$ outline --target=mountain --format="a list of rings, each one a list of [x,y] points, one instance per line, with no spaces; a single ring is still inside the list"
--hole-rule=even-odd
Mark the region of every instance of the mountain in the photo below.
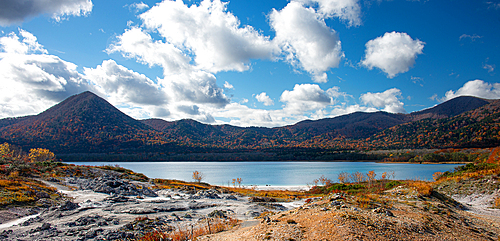
[[[95,152],[115,150],[127,148],[136,148],[136,146],[145,144],[146,140],[158,134],[150,127],[124,114],[105,100],[90,92],[85,92],[73,96],[37,115],[18,118],[9,118],[0,120],[0,138],[6,139],[15,144],[26,147],[35,146],[44,147],[59,153],[76,152]]]
[[[284,127],[283,129],[290,131],[291,134],[297,136],[312,137],[328,133],[335,136],[342,136],[346,138],[352,138],[356,139],[368,137],[375,133],[390,127],[404,123],[407,121],[406,116],[401,114],[395,114],[384,112],[376,112],[372,113],[360,112],[349,114],[337,117],[317,120],[309,120],[303,121],[291,126]]]
[[[480,98],[469,96],[460,96],[440,104],[428,109],[411,113],[410,116],[411,120],[414,121],[428,118],[437,119],[451,117],[459,115],[463,113],[483,106],[490,103],[489,101]]]
[[[491,100],[488,104],[449,118],[435,119],[425,119],[396,126],[385,130],[369,138],[366,142],[372,144],[367,148],[376,147],[380,147],[392,149],[405,148],[447,148],[451,147],[455,148],[474,147],[491,147],[500,145],[500,100]]]
[[[358,112],[337,117],[317,120],[307,120],[288,126],[273,128],[266,128],[250,127],[246,128],[227,125],[206,125],[193,120],[182,120],[170,122],[159,119],[142,120],[141,122],[165,134],[167,139],[175,139],[183,141],[188,139],[190,143],[200,145],[208,145],[221,148],[248,148],[281,147],[297,145],[303,142],[309,143],[319,138],[332,139],[336,138],[349,139],[362,139],[367,138],[376,133],[391,127],[409,122],[428,118],[435,119],[448,118],[482,106],[488,104],[488,101],[474,97],[466,96],[453,99],[429,109],[409,114],[395,114],[384,112],[376,112],[372,113]]]
[[[383,112],[365,113],[359,112],[332,118],[302,121],[293,125],[273,128],[255,127],[238,127],[227,125],[207,125],[193,120],[165,121],[160,119],[136,120],[124,114],[105,100],[89,91],[73,96],[37,115],[14,118],[7,118],[0,120],[0,139],[25,148],[40,147],[49,149],[58,154],[90,153],[112,155],[121,155],[120,160],[131,160],[140,155],[140,160],[205,160],[209,156],[213,160],[262,159],[279,159],[310,158],[312,152],[389,148],[408,148],[496,145],[499,125],[500,100],[485,100],[473,97],[459,97],[425,110],[408,114],[395,114]],[[300,153],[299,156],[289,153]]]

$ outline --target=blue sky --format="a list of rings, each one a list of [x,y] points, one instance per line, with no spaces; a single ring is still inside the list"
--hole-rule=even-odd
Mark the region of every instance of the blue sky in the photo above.
[[[0,2],[0,118],[36,114],[72,95],[89,90],[104,98],[124,112],[137,119],[160,118],[167,120],[194,119],[205,123],[271,127],[292,124],[302,120],[332,117],[358,111],[386,111],[394,113],[408,113],[430,107],[459,95],[470,95],[492,99],[500,98],[499,68],[500,64],[500,0],[438,0],[297,0],[269,1],[265,0],[243,1],[167,1],[27,0],[23,5],[14,0]]]

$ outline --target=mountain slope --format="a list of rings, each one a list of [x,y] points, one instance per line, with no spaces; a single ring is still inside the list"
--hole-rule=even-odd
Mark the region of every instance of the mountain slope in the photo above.
[[[473,97],[460,97],[426,110],[409,114],[394,114],[383,112],[365,113],[359,112],[337,117],[318,120],[306,120],[293,125],[275,128],[253,127],[238,127],[227,125],[208,125],[192,120],[183,120],[170,122],[158,119],[152,119],[138,121],[126,115],[103,99],[90,92],[85,92],[78,95],[73,96],[37,115],[17,118],[8,118],[0,120],[0,139],[28,148],[37,147],[49,148],[56,153],[125,153],[141,156],[141,160],[158,157],[163,160],[192,158],[192,153],[198,153],[201,158],[208,153],[239,153],[244,156],[255,150],[262,152],[281,155],[295,151],[306,153],[319,150],[352,150],[386,148],[421,148],[426,147],[488,145],[496,144],[500,101],[484,100]],[[172,157],[179,154],[183,157]],[[236,154],[230,158],[237,158]]]
[[[435,148],[458,147],[491,147],[500,145],[500,100],[494,100],[488,104],[453,117],[440,119],[425,119],[404,124],[392,127],[381,132],[366,140],[365,143],[371,143],[370,146],[380,148]]]
[[[86,92],[72,96],[62,102],[35,116],[29,116],[10,121],[11,123],[0,128],[0,137],[22,146],[33,146],[34,142],[38,146],[48,148],[58,153],[71,152],[90,152],[109,151],[114,149],[133,148],[145,144],[145,141],[157,134],[149,127],[124,114],[103,99],[90,92]],[[9,122],[4,118],[3,123]]]
[[[222,148],[257,148],[280,147],[300,146],[300,143],[306,143],[308,147],[320,139],[328,140],[337,138],[348,139],[363,139],[388,128],[413,121],[427,118],[436,119],[451,117],[489,103],[488,101],[473,97],[464,96],[456,98],[429,109],[409,114],[395,114],[384,112],[376,112],[372,113],[358,112],[337,117],[317,120],[306,120],[293,125],[274,128],[251,127],[245,128],[226,125],[207,125],[191,120],[182,120],[170,122],[158,119],[141,120],[141,122],[148,125],[156,130],[164,133],[167,139],[176,140],[200,146],[205,145]]]
[[[459,96],[431,108],[420,111],[414,112],[409,115],[412,121],[421,120],[421,119],[430,118],[436,119],[456,116],[468,111],[481,107],[490,103],[489,101],[480,98],[469,96]]]

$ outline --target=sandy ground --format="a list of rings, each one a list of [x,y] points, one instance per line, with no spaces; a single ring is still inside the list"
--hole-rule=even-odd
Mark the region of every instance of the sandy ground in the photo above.
[[[492,204],[495,198],[500,195],[500,189],[494,194],[483,194],[461,195],[453,195],[452,198],[461,203],[466,207],[469,212],[476,214],[481,217],[489,219],[494,221],[500,223],[500,209],[496,209],[492,208]]]

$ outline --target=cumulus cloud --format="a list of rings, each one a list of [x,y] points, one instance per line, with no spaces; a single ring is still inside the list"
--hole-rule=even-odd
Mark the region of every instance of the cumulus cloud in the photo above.
[[[340,91],[339,87],[335,87],[325,90],[321,89],[317,84],[304,84],[302,85],[296,84],[292,90],[285,90],[282,94],[280,101],[285,103],[281,109],[267,110],[257,109],[251,108],[240,103],[230,103],[225,108],[221,109],[212,110],[213,116],[230,120],[228,121],[218,121],[219,124],[229,124],[239,126],[260,126],[273,127],[293,124],[306,119],[313,119],[330,118],[355,112],[374,112],[382,110],[395,113],[404,113],[404,104],[400,101],[401,97],[401,91],[397,89],[391,89],[381,93],[367,93],[362,95],[361,99],[362,105],[350,102],[355,99],[352,96]]]
[[[199,106],[195,105],[188,105],[180,104],[173,108],[177,111],[172,114],[172,117],[179,119],[183,119],[188,118],[196,120],[201,122],[210,124],[216,122],[214,117],[210,114],[205,111],[202,110]]]
[[[309,6],[316,6],[317,4],[318,9],[317,13],[321,14],[323,18],[331,18],[335,17],[347,22],[349,26],[357,26],[361,25],[361,21],[360,17],[361,13],[361,10],[357,0],[295,0]]]
[[[165,79],[160,80],[160,84],[165,87],[165,90],[169,95],[174,97],[176,101],[180,102],[182,101],[186,101],[197,104],[204,104],[213,106],[218,108],[222,108],[230,102],[229,98],[224,94],[221,88],[217,86],[215,77],[213,74],[202,71],[192,71],[194,72],[182,73],[183,74],[169,76]]]
[[[149,6],[143,2],[139,2],[141,3],[135,3],[128,5],[130,10],[136,12],[136,13],[144,10],[148,8],[149,8]]]
[[[296,84],[292,91],[286,90],[283,92],[280,98],[280,101],[286,103],[285,110],[291,114],[302,114],[306,111],[318,110],[326,106],[334,103],[333,96],[330,94],[335,92],[331,90],[323,91],[318,85],[314,84]]]
[[[425,43],[419,40],[413,40],[407,33],[391,32],[392,33],[387,32],[381,37],[366,42],[365,59],[361,61],[361,64],[371,70],[374,67],[378,68],[385,72],[389,78],[393,78],[398,74],[407,72],[414,64],[418,54],[421,54]]]
[[[158,32],[167,42],[184,51],[188,52],[194,56],[194,60],[198,68],[214,73],[216,72],[233,70],[238,71],[244,71],[249,69],[249,60],[254,59],[273,59],[273,53],[279,50],[269,38],[262,35],[251,26],[242,26],[237,17],[227,11],[226,3],[216,0],[204,0],[197,5],[186,6],[182,1],[163,1],[140,15],[146,28]]]
[[[225,81],[224,86],[224,88],[229,89],[234,89],[234,86],[229,83],[230,82]]]
[[[255,96],[256,100],[264,104],[265,106],[269,106],[274,105],[274,101],[268,96],[266,92],[263,92]]]
[[[84,68],[84,74],[90,81],[100,88],[108,96],[110,101],[115,104],[127,104],[132,105],[136,104],[141,105],[163,105],[167,103],[168,99],[167,95],[160,89],[160,86],[155,83],[144,75],[130,70],[118,64],[113,60],[105,60],[102,64],[94,69],[90,68]]]
[[[122,35],[118,36],[117,42],[109,46],[106,51],[109,53],[120,52],[124,57],[137,59],[141,63],[151,66],[160,66],[164,69],[165,75],[176,74],[190,68],[189,62],[190,60],[183,52],[172,44],[159,41],[154,41],[149,34],[137,27],[133,27],[125,31]]]
[[[12,54],[22,54],[35,53],[48,54],[47,50],[44,49],[42,45],[37,42],[37,38],[32,34],[24,30],[19,29],[19,33],[23,38],[21,41],[18,36],[13,32],[9,34],[5,37],[0,38],[0,48],[3,53]]]
[[[327,82],[327,75],[325,72],[332,68],[338,67],[339,64],[344,55],[341,49],[341,43],[337,34],[334,30],[329,28],[323,20],[319,18],[314,9],[310,8],[306,8],[297,2],[290,2],[285,8],[279,11],[273,10],[269,17],[271,26],[276,32],[276,36],[274,40],[279,43],[286,55],[286,59],[290,64],[303,69],[311,74],[316,82]]]
[[[469,81],[462,86],[461,88],[456,91],[450,90],[446,92],[445,97],[440,100],[442,101],[446,101],[454,98],[460,96],[474,96],[482,98],[491,99],[500,99],[500,83],[495,83],[491,84],[482,80],[477,80]]]
[[[0,38],[0,79],[2,79],[2,88],[0,88],[0,117],[27,115],[36,114],[46,109],[52,105],[70,96],[84,91],[93,89],[78,71],[76,65],[65,61],[56,56],[48,55],[46,50],[40,45],[32,34],[23,30],[19,30],[19,36],[14,33],[11,33],[4,37]]]
[[[272,111],[259,109],[254,109],[242,104],[233,102],[229,104],[223,109],[214,110],[213,115],[220,118],[229,119],[229,121],[225,122],[219,121],[219,124],[229,124],[237,126],[247,127],[252,126],[260,126],[273,127],[288,124],[277,119],[273,119],[271,116]]]
[[[77,16],[86,15],[92,11],[93,4],[92,4],[91,0],[2,0],[0,3],[0,25],[5,26],[22,22],[26,19],[42,14],[48,14],[57,21],[60,21],[70,15]]]
[[[404,103],[400,101],[402,97],[401,91],[397,88],[394,88],[378,93],[373,93],[369,92],[361,95],[360,99],[363,103],[373,107],[381,109],[384,111],[392,113],[406,113],[404,107]]]

